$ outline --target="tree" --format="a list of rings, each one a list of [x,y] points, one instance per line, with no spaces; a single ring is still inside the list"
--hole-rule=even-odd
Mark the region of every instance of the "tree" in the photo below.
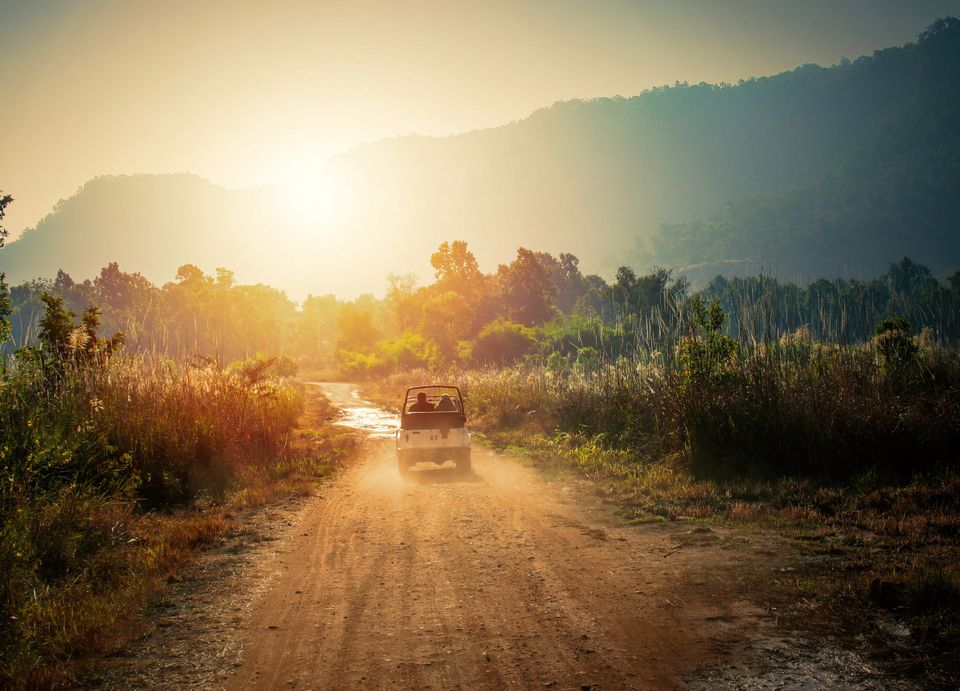
[[[582,284],[583,292],[573,308],[573,313],[585,316],[598,316],[602,315],[607,304],[610,287],[603,278],[594,274],[583,276]]]
[[[917,264],[905,256],[900,262],[891,265],[885,277],[891,291],[902,295],[923,296],[936,292],[939,287],[938,282],[929,269],[925,266]]]
[[[123,346],[125,339],[123,332],[117,332],[111,339],[101,339],[98,335],[101,311],[99,307],[91,305],[84,310],[81,317],[81,323],[85,338],[83,349],[88,354],[103,352],[110,356]]]
[[[558,308],[565,313],[570,313],[580,298],[584,295],[586,288],[583,276],[579,268],[579,260],[575,255],[568,253],[561,253],[558,258],[557,272],[554,277],[554,282],[557,289],[556,303]]]
[[[338,349],[356,352],[369,352],[380,337],[380,333],[372,323],[372,314],[368,311],[362,310],[353,305],[348,304],[343,306],[336,320],[339,332]]]
[[[64,307],[62,298],[45,293],[40,297],[45,306],[45,312],[39,324],[39,338],[44,348],[56,362],[61,362],[66,359],[70,348],[70,335],[74,327],[73,321],[75,314]]]
[[[956,299],[960,299],[960,270],[956,270],[948,279],[948,282],[951,287],[951,291]]]
[[[302,304],[297,326],[297,351],[317,363],[332,353],[340,304],[334,295],[329,294],[321,296],[308,295]]]
[[[59,269],[50,292],[64,299],[65,305],[69,310],[79,313],[88,305],[100,303],[93,282],[88,279],[80,283],[75,282],[70,275]]]
[[[216,313],[211,321],[216,327],[220,350],[227,361],[237,357],[249,358],[260,352],[276,354],[281,354],[288,348],[287,329],[296,316],[296,308],[283,291],[262,284],[237,286],[229,290],[218,288],[216,292]]]
[[[477,296],[482,276],[475,256],[469,251],[467,243],[463,241],[453,241],[452,243],[444,242],[439,246],[438,251],[431,255],[430,262],[434,269],[439,287],[444,290],[451,290],[469,298]]]
[[[85,345],[88,350],[92,350],[96,348],[98,338],[97,333],[100,323],[101,310],[95,306],[90,306],[83,311],[81,318],[81,323],[87,339]]]
[[[388,287],[386,299],[391,305],[397,320],[398,329],[402,332],[413,326],[417,316],[417,306],[415,298],[415,290],[417,279],[416,274],[395,274],[391,273],[387,275]]]
[[[635,289],[635,308],[641,311],[663,306],[669,294],[669,286],[671,279],[672,271],[660,268],[654,268],[651,272],[638,278]],[[682,286],[681,293],[686,289]]]
[[[234,272],[225,268],[219,267],[216,270],[216,286],[222,290],[228,290],[235,285]]]
[[[458,343],[467,337],[472,321],[472,311],[465,297],[454,291],[446,291],[430,297],[424,305],[421,326],[421,333],[436,344],[443,355],[448,358],[454,357]]]
[[[0,347],[11,337],[11,330],[10,317],[12,314],[12,306],[9,289],[6,280],[5,274],[0,271]]]
[[[63,296],[71,291],[76,285],[76,283],[71,276],[59,268],[54,283],[54,287],[58,294]]]
[[[9,289],[6,281],[6,277],[4,273],[0,271],[0,347],[9,339],[11,332],[11,328],[9,319],[12,314],[12,308]],[[4,218],[6,208],[14,199],[9,195],[3,195],[0,190],[0,222]],[[0,224],[0,248],[2,248],[9,232]]]
[[[0,222],[4,218],[7,206],[14,201],[12,196],[3,194],[2,190],[0,190]],[[2,248],[8,235],[8,231],[0,224],[0,248]]]
[[[610,288],[610,294],[614,302],[625,312],[635,312],[646,311],[663,306],[669,298],[683,298],[687,289],[687,281],[682,278],[672,281],[672,271],[661,268],[654,268],[650,273],[639,276],[630,267],[624,266],[617,271],[616,281]]]
[[[631,306],[636,292],[637,278],[635,271],[631,268],[626,266],[622,266],[617,270],[615,283],[611,287],[611,296],[616,303],[626,310]]]
[[[151,297],[156,293],[156,288],[144,277],[138,273],[127,273],[120,270],[118,263],[112,262],[102,269],[100,275],[93,281],[101,304],[111,309],[128,314],[141,312],[149,306]]]
[[[212,279],[206,277],[203,271],[194,265],[190,264],[186,264],[179,267],[176,273],[176,278],[177,282],[186,287],[212,283]]]
[[[497,276],[500,283],[502,299],[508,315],[512,320],[528,326],[543,323],[555,314],[554,300],[557,294],[557,289],[550,277],[549,268],[538,254],[522,247],[518,249],[516,259],[508,265],[501,265],[498,269]]]

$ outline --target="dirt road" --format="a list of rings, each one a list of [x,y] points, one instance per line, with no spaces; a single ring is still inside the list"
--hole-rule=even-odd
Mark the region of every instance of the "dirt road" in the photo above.
[[[466,478],[447,468],[421,470],[406,480],[398,474],[389,440],[379,440],[369,459],[349,469],[305,509],[295,531],[277,552],[272,581],[245,623],[239,665],[227,688],[583,688],[663,688],[683,685],[685,677],[730,655],[731,648],[756,621],[757,611],[730,596],[735,564],[750,550],[731,549],[717,532],[665,526],[626,526],[575,480],[548,481],[518,461],[481,450],[475,454],[474,473]],[[326,393],[339,406],[357,405],[348,386],[326,385]]]
[[[326,689],[352,688],[533,689],[676,689],[914,689],[914,685],[885,677],[859,655],[832,639],[779,628],[777,610],[763,611],[755,604],[766,580],[790,578],[800,557],[790,543],[773,532],[675,523],[628,524],[597,496],[596,486],[573,477],[549,478],[518,460],[476,448],[472,475],[465,477],[448,468],[423,470],[405,479],[398,474],[388,432],[396,419],[358,398],[351,385],[322,384],[324,392],[344,413],[341,422],[371,436],[371,451],[309,497],[295,497],[236,516],[236,529],[220,544],[205,550],[189,573],[174,581],[148,617],[146,634],[124,650],[101,661],[80,686],[101,688]]]

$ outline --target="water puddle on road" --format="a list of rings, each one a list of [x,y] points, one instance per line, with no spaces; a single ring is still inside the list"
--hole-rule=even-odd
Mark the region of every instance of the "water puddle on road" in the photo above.
[[[370,437],[381,438],[394,438],[397,427],[397,416],[378,408],[359,405],[347,408],[341,408],[342,415],[336,424],[366,432]]]
[[[335,424],[351,428],[366,433],[369,437],[378,438],[394,438],[398,423],[398,416],[362,399],[357,388],[351,384],[316,382],[308,382],[308,384],[320,387],[331,403],[341,411],[341,415]]]

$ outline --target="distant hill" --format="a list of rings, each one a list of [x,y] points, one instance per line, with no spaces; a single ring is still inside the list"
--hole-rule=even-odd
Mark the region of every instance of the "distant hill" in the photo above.
[[[60,202],[42,221],[0,250],[0,270],[6,271],[11,284],[39,277],[51,278],[61,268],[77,279],[92,278],[109,262],[116,261],[126,270],[140,272],[157,284],[172,280],[179,266],[193,262],[211,274],[218,267],[233,268],[244,282],[266,282],[298,289],[307,284],[303,279],[310,269],[290,260],[300,252],[290,238],[296,237],[291,223],[278,218],[273,190],[269,187],[229,190],[190,174],[151,175],[103,176],[89,181],[74,196]]]
[[[52,276],[61,267],[83,278],[95,275],[106,262],[116,260],[142,271],[166,270],[180,258],[216,255],[229,247],[229,231],[236,218],[237,201],[231,193],[193,175],[133,175],[99,177],[85,184],[73,197],[59,202],[49,215],[0,252],[0,264],[13,281]]]
[[[354,236],[374,238],[395,271],[400,257],[420,257],[440,240],[458,236],[469,241],[481,258],[501,260],[518,244],[551,251],[570,251],[580,256],[585,269],[610,274],[624,262],[643,268],[656,264],[679,267],[710,261],[712,270],[737,266],[724,261],[746,259],[749,267],[797,258],[790,266],[809,274],[853,270],[879,273],[904,254],[929,256],[938,229],[902,226],[899,244],[879,243],[873,252],[870,229],[862,228],[859,249],[872,253],[860,263],[835,261],[838,247],[820,241],[784,217],[777,232],[800,234],[802,247],[762,242],[764,224],[740,244],[724,242],[722,234],[694,222],[717,213],[727,204],[762,197],[774,200],[818,196],[822,184],[858,164],[881,178],[881,170],[899,170],[905,149],[894,147],[893,139],[911,139],[916,122],[933,118],[934,104],[958,98],[960,78],[952,57],[960,41],[951,21],[923,41],[826,68],[810,65],[772,77],[747,80],[735,85],[684,85],[650,91],[634,98],[559,103],[517,123],[442,139],[410,137],[365,146],[335,160],[335,168],[361,190],[362,208],[354,212]],[[916,145],[909,156],[915,171],[922,171],[937,156],[956,161],[950,154]],[[946,142],[957,140],[952,120],[940,126]],[[692,229],[676,243],[671,242],[680,223]],[[937,251],[936,269],[953,260]],[[887,204],[901,193],[893,188],[884,191]],[[844,222],[852,225],[862,219],[852,212]],[[791,257],[770,256],[780,246]],[[941,186],[950,181],[931,169]]]
[[[910,90],[904,94],[905,106],[880,132],[843,167],[810,187],[777,195],[755,196],[732,202],[703,222],[665,224],[641,252],[642,259],[676,267],[695,266],[706,275],[737,266],[729,260],[746,258],[742,269],[752,271],[761,265],[785,278],[849,275],[859,276],[880,274],[895,258],[909,256],[941,274],[960,267],[960,20],[940,21],[921,36],[918,45],[878,54],[874,59],[880,65],[892,57],[899,61],[906,59],[914,73]]]
[[[809,65],[776,76],[745,80],[735,85],[679,85],[652,90],[635,97],[562,102],[504,126],[442,138],[410,136],[364,145],[332,160],[328,172],[337,212],[309,233],[275,214],[264,189],[228,191],[191,176],[136,176],[95,179],[24,236],[0,251],[0,265],[15,281],[64,269],[82,278],[112,259],[155,280],[169,280],[179,263],[234,267],[240,280],[264,280],[297,293],[381,291],[388,272],[429,274],[428,256],[441,240],[466,239],[486,270],[512,256],[518,246],[579,255],[583,270],[610,275],[621,264],[728,267],[764,264],[803,274],[878,272],[905,253],[939,271],[959,263],[954,240],[957,173],[958,27],[953,19],[934,26],[917,42],[827,68]]]

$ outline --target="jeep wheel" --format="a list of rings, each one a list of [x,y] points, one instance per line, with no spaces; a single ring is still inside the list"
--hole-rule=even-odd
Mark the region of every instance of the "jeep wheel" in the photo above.
[[[463,474],[471,474],[471,458],[469,450],[459,458],[456,462],[456,467],[457,471]]]

